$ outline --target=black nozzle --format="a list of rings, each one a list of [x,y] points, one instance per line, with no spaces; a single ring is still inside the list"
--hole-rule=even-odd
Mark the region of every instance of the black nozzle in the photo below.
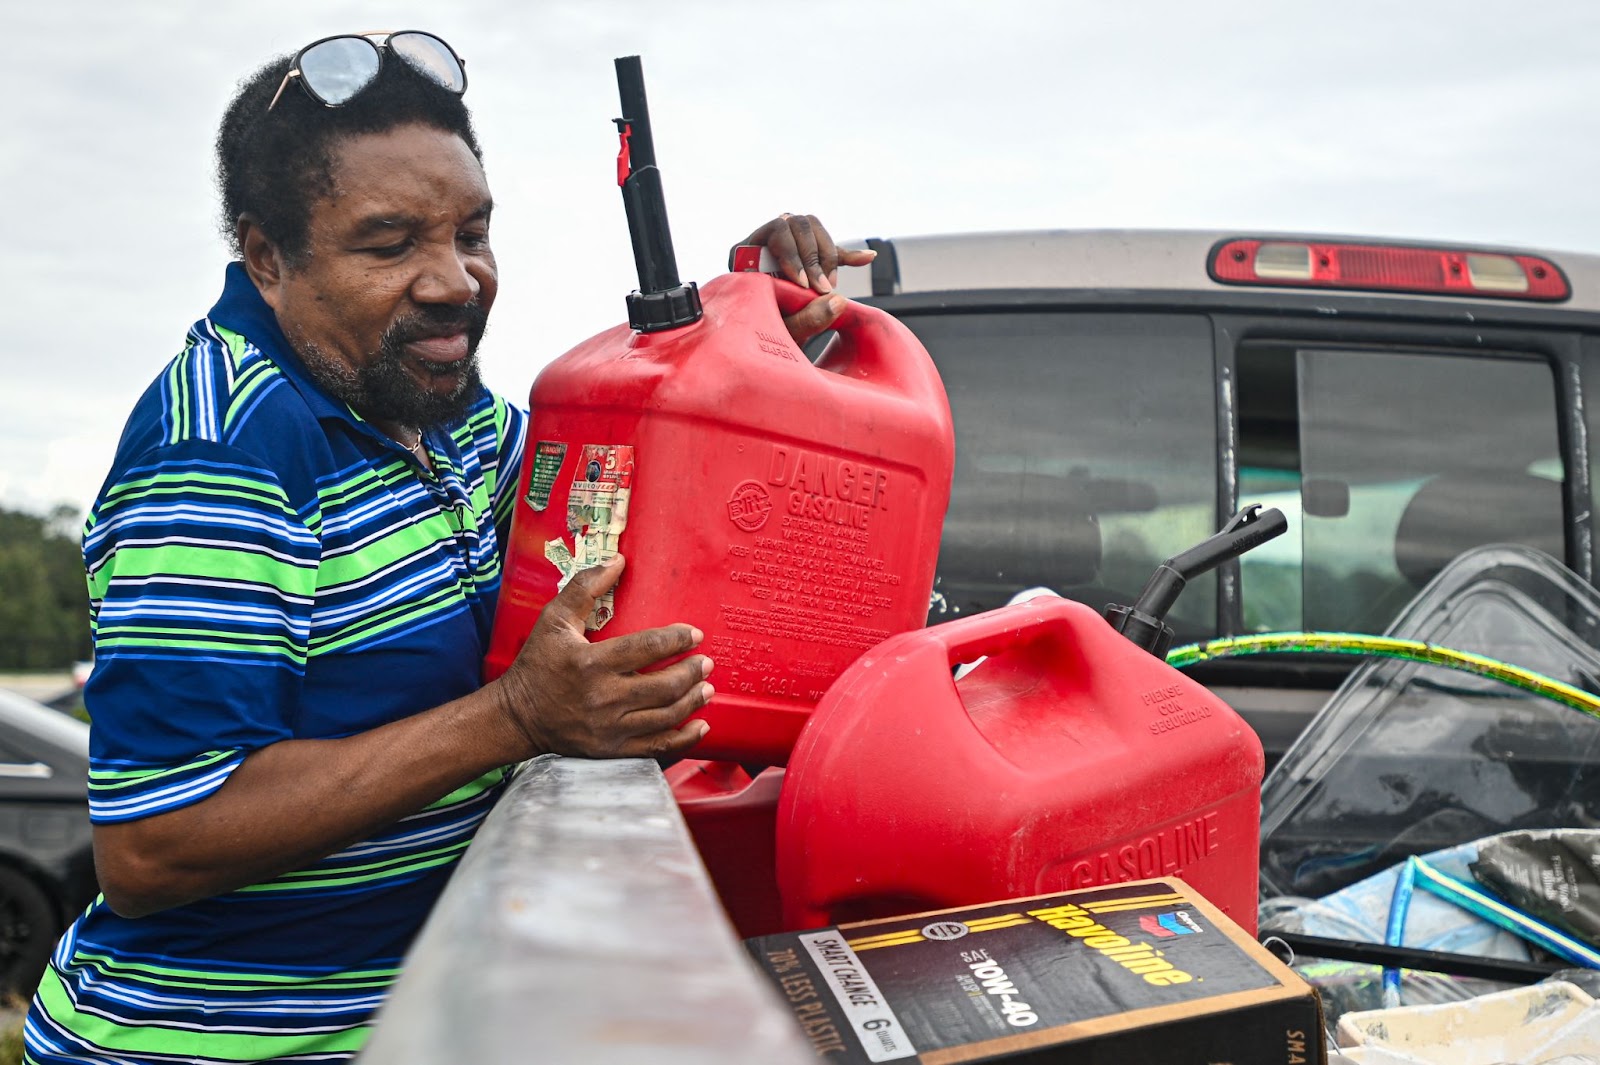
[[[1105,607],[1104,617],[1120,632],[1137,645],[1164,660],[1174,637],[1174,630],[1163,621],[1189,580],[1282,534],[1287,528],[1287,519],[1277,508],[1262,511],[1260,504],[1252,504],[1240,511],[1217,533],[1191,548],[1163,562],[1149,580],[1134,606],[1115,604]]]
[[[642,332],[652,332],[679,327],[697,321],[703,313],[696,285],[680,283],[655,153],[639,56],[616,58],[615,64],[623,116],[615,120],[622,140],[618,174],[641,288],[627,297],[630,327]]]

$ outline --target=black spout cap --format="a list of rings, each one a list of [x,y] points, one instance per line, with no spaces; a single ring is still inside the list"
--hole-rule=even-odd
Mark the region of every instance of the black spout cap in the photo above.
[[[1175,637],[1175,630],[1160,619],[1127,605],[1109,604],[1104,609],[1104,617],[1111,626],[1137,646],[1164,661]]]
[[[668,290],[644,293],[637,291],[630,293],[626,300],[630,328],[642,333],[650,333],[672,329],[691,324],[699,320],[704,312],[696,283],[689,282]]]

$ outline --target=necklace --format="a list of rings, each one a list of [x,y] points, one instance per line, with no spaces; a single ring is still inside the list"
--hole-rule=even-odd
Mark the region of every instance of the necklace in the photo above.
[[[421,429],[413,430],[416,435],[415,440],[409,444],[401,443],[405,448],[426,464],[427,456],[423,447],[424,441],[424,437]]]

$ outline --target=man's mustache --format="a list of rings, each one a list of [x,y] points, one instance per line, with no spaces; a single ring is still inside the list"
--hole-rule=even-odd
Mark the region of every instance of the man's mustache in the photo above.
[[[383,336],[383,347],[391,350],[412,341],[464,333],[474,340],[480,337],[486,327],[488,311],[475,300],[458,306],[435,305],[425,306],[391,323]]]

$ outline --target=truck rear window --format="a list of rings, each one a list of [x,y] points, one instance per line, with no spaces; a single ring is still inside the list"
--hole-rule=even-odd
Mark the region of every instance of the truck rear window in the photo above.
[[[1018,591],[1041,585],[1099,608],[1110,602],[1132,603],[1158,563],[1213,533],[1217,520],[1217,424],[1212,333],[1208,319],[1201,315],[1050,312],[963,312],[903,314],[934,358],[949,393],[957,440],[954,486],[942,542],[932,622],[1000,605]],[[1216,627],[1216,576],[1207,575],[1190,584],[1169,619],[1181,640],[1213,634]]]
[[[1564,560],[1562,489],[1564,470],[1558,437],[1555,380],[1547,361],[1517,356],[1299,347],[1278,343],[1241,346],[1238,354],[1240,501],[1279,506],[1290,519],[1289,533],[1240,560],[1245,629],[1252,631],[1309,629],[1381,633],[1411,598],[1457,554],[1484,543],[1511,542],[1536,547]]]

